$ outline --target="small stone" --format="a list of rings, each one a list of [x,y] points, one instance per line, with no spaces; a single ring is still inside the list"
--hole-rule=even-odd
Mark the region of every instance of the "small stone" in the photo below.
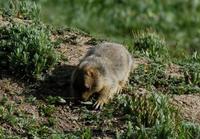
[[[59,96],[58,102],[64,104],[66,103],[66,100],[60,97]]]
[[[92,105],[92,102],[90,101],[80,101],[81,104],[86,105]]]

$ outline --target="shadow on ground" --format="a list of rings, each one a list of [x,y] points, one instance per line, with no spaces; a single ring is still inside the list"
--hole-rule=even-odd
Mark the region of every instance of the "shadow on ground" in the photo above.
[[[60,66],[56,66],[50,75],[47,76],[44,80],[44,81],[39,82],[28,87],[26,94],[28,96],[32,95],[38,99],[40,99],[45,100],[48,96],[57,97],[61,97],[67,100],[71,100],[70,91],[70,81],[71,75],[76,66],[68,65],[58,65]]]

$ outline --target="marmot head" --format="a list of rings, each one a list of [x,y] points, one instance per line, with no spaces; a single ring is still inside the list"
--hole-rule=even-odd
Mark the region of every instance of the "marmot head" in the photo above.
[[[76,70],[74,76],[73,83],[73,87],[75,91],[77,94],[77,96],[85,101],[87,101],[90,97],[91,96],[95,93],[97,93],[102,89],[103,85],[102,78],[100,73],[97,68],[89,66],[84,66],[86,67],[78,68]]]

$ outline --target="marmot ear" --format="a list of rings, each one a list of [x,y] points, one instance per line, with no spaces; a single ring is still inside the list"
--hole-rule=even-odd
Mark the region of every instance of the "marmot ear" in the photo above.
[[[91,68],[87,70],[86,73],[88,76],[93,77],[97,74],[97,71],[95,69]]]

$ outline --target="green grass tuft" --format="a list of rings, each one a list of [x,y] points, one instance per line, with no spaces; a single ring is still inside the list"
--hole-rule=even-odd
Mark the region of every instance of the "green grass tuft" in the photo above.
[[[35,2],[31,1],[23,0],[18,1],[14,0],[9,0],[8,3],[7,8],[3,9],[3,16],[10,16],[20,18],[20,19],[31,20],[39,21],[40,10],[38,6]]]
[[[148,138],[154,137],[158,138],[167,137],[171,137],[173,138],[177,136],[178,132],[179,118],[177,111],[170,105],[167,97],[163,95],[156,93],[150,93],[150,92],[146,94],[134,94],[131,96],[125,96],[119,97],[119,109],[121,109],[126,116],[125,117],[126,121],[128,121],[128,126],[127,131],[126,131],[124,136],[130,137],[129,138],[133,137],[140,138],[145,138],[150,137]]]
[[[161,60],[166,60],[169,55],[168,52],[164,38],[161,37],[155,32],[149,30],[142,32],[134,33],[133,38],[134,48],[131,48],[130,46],[129,50],[133,53],[136,53],[133,51],[138,51],[148,57],[156,61]]]
[[[49,68],[55,64],[58,59],[58,57],[55,52],[51,42],[50,39],[50,33],[46,27],[35,24],[30,24],[32,25],[26,24],[14,23],[9,26],[0,28],[3,37],[4,38],[0,40],[0,51],[2,59],[3,59],[0,64],[5,67],[8,68],[16,73],[30,77],[36,78],[40,78],[40,77],[44,71],[48,70]]]

